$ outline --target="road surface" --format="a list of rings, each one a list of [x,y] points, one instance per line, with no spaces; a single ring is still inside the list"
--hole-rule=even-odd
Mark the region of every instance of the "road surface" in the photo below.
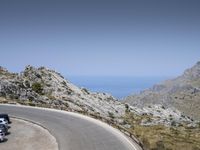
[[[48,109],[28,107],[23,106],[7,105],[0,105],[0,113],[7,113],[11,115],[29,120],[36,122],[47,128],[50,132],[57,140],[59,146],[59,150],[142,150],[139,146],[131,141],[123,134],[117,130],[102,122],[82,115],[74,113],[54,110]]]

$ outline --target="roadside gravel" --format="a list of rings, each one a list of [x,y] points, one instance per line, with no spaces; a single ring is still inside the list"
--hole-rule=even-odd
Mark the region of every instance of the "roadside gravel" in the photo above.
[[[54,137],[45,129],[39,126],[29,122],[23,120],[17,119],[13,119],[12,117],[12,122],[10,130],[9,128],[10,134],[5,137],[8,139],[8,140],[2,143],[0,143],[0,150],[58,150],[58,146]]]

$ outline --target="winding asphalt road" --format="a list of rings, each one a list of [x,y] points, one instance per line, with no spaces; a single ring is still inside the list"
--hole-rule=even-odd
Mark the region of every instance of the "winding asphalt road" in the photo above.
[[[142,150],[139,146],[131,141],[119,131],[100,121],[78,114],[74,113],[54,110],[48,109],[37,108],[21,106],[9,105],[0,105],[0,113],[7,113],[14,116],[30,120],[38,123],[46,127],[50,132],[55,137],[57,141],[59,146],[59,150]]]

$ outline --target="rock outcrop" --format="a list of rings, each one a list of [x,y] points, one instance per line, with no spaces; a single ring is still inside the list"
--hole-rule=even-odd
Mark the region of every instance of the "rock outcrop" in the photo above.
[[[44,67],[36,68],[31,66],[27,66],[24,71],[18,74],[9,73],[6,69],[0,68],[0,97],[4,97],[8,99],[14,99],[20,102],[29,102],[33,105],[40,104],[45,104],[49,105],[53,107],[62,108],[68,108],[72,110],[83,111],[95,113],[100,114],[105,117],[109,115],[109,114],[113,114],[117,116],[121,116],[125,110],[125,105],[116,100],[115,98],[108,94],[104,93],[93,93],[84,88],[80,88],[74,85],[68,81],[64,79],[62,75],[52,70],[50,70]]]

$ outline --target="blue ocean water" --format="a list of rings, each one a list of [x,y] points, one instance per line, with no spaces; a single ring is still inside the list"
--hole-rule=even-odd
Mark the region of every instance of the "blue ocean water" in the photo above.
[[[112,94],[115,97],[119,99],[121,99],[129,95],[136,93],[138,93],[143,90],[151,87],[155,84],[156,84],[164,80],[169,79],[169,77],[115,77],[95,76],[72,76],[67,78],[70,81],[74,84],[80,87],[84,87],[94,92],[103,92]]]

